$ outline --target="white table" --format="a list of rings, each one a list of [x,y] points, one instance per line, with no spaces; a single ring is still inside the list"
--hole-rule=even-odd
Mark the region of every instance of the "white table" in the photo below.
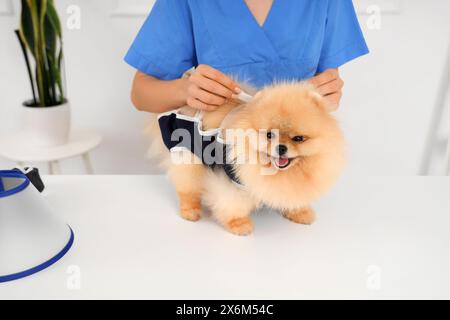
[[[93,166],[90,159],[89,152],[96,148],[102,142],[102,137],[97,131],[86,129],[80,129],[72,131],[66,144],[60,146],[50,147],[37,147],[30,144],[25,134],[19,133],[13,136],[0,138],[0,156],[4,157],[17,163],[20,168],[36,162],[43,162],[48,163],[49,174],[61,174],[59,162],[66,159],[81,156],[88,174],[94,174]]]
[[[0,285],[0,298],[61,298],[65,299],[86,298],[159,298],[163,299],[278,298],[450,298],[450,179],[443,177],[412,177],[343,179],[334,191],[317,204],[318,220],[312,227],[296,225],[273,213],[265,212],[255,216],[255,233],[249,237],[238,237],[227,233],[210,218],[206,218],[197,223],[186,222],[177,216],[176,196],[164,176],[49,176],[44,178],[48,185],[46,196],[55,209],[75,229],[76,237],[74,247],[58,264],[41,273],[16,282]]]

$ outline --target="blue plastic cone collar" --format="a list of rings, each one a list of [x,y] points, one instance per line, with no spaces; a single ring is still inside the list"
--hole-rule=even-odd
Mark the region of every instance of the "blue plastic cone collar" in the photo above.
[[[18,193],[22,191],[28,187],[30,183],[30,182],[26,175],[18,171],[10,170],[4,170],[0,171],[0,198],[8,197]],[[23,182],[18,186],[14,188],[7,190],[5,188],[2,178],[10,178],[23,179]]]
[[[0,170],[0,199],[11,196],[20,192],[26,189],[30,185],[30,181],[25,174],[15,170]],[[72,229],[69,226],[70,232],[70,237],[68,242],[61,251],[52,258],[45,262],[35,267],[14,274],[8,275],[0,275],[0,283],[12,281],[27,277],[34,274],[39,272],[51,266],[60,260],[71,248],[74,242],[74,234]],[[10,178],[23,179],[23,182],[19,185],[11,189],[6,190],[2,178]]]

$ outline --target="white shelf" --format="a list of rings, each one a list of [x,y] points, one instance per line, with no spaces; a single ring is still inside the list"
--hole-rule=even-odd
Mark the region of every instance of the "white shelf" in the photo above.
[[[64,145],[52,147],[37,147],[30,144],[29,140],[25,134],[21,133],[11,136],[0,137],[0,156],[1,156],[16,162],[30,163],[35,162],[45,162],[58,161],[82,155],[96,148],[102,142],[102,136],[94,130],[84,129],[78,129],[71,132],[68,142]]]

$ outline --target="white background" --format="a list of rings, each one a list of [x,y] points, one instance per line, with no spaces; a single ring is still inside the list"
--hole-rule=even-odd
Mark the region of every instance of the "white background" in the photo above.
[[[367,25],[368,15],[361,15],[360,20],[371,51],[370,55],[357,60],[342,68],[342,73],[347,86],[339,115],[349,143],[350,172],[357,174],[394,175],[412,175],[417,174],[428,128],[438,89],[450,36],[450,0],[354,1],[359,4],[362,12],[367,4],[387,4],[386,13],[382,17],[380,30],[368,30]],[[151,173],[155,171],[154,165],[144,159],[147,143],[141,132],[147,117],[135,111],[129,100],[129,94],[133,70],[123,62],[123,58],[145,17],[143,13],[154,1],[74,0],[57,0],[59,12],[64,25],[68,16],[66,10],[69,5],[78,5],[81,9],[81,30],[64,30],[68,93],[72,104],[74,126],[96,128],[104,134],[105,140],[102,146],[92,154],[97,173],[122,174]],[[21,102],[30,97],[30,92],[23,57],[13,31],[18,25],[19,1],[0,0],[0,135],[4,135],[19,129]],[[83,172],[80,160],[65,161],[62,166],[63,173],[76,173]],[[10,168],[13,163],[0,158],[0,168]],[[397,9],[397,3],[402,3],[398,11],[392,9]],[[8,3],[13,3],[12,11]]]

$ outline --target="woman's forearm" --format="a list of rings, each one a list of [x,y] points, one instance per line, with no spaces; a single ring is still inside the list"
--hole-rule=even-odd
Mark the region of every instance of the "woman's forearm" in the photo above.
[[[188,80],[184,78],[168,81],[158,79],[140,72],[137,72],[134,79],[132,88],[131,99],[134,105],[138,110],[155,113],[160,113],[172,110],[186,105],[187,96]]]

